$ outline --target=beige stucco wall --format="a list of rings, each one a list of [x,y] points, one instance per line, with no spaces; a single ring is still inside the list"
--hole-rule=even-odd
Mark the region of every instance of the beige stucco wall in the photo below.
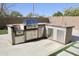
[[[64,25],[69,25],[76,26],[73,28],[78,29],[79,29],[79,16],[55,16],[53,17],[49,17],[49,21],[51,24]]]

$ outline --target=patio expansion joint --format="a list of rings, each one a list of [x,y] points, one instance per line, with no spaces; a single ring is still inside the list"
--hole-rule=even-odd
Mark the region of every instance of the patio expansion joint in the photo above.
[[[66,50],[63,50],[75,56],[79,56],[79,55],[76,54],[70,51]]]
[[[50,56],[55,56],[63,51],[64,51],[75,44],[77,42],[73,42],[68,45],[57,51],[51,54],[48,55]]]
[[[79,47],[75,46],[71,46],[77,49],[79,49]]]

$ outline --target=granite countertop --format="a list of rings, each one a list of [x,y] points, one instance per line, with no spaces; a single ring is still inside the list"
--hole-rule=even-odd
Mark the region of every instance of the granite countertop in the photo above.
[[[46,26],[51,26],[56,27],[67,28],[73,28],[75,26],[69,25],[63,25],[51,24],[46,24]]]

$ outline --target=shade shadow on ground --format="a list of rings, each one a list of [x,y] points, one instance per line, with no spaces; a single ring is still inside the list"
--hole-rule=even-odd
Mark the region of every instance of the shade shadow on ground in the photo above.
[[[72,38],[73,43],[74,42],[79,41],[79,36],[77,36],[73,35]]]

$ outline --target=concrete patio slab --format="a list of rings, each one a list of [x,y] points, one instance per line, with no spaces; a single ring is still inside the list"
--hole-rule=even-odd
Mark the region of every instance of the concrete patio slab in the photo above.
[[[78,51],[79,53],[79,49],[72,46],[70,48],[66,49],[68,51],[77,55],[79,55]]]
[[[73,45],[76,47],[79,48],[79,43],[77,43]]]
[[[32,42],[22,44],[10,46],[3,50],[0,50],[0,55],[11,56],[9,55],[16,56],[45,56],[50,54],[51,52],[52,51],[53,51],[58,48],[64,45],[61,44],[47,39],[43,39],[43,40]]]
[[[71,54],[65,51],[64,51],[60,53],[56,56],[75,56]]]

